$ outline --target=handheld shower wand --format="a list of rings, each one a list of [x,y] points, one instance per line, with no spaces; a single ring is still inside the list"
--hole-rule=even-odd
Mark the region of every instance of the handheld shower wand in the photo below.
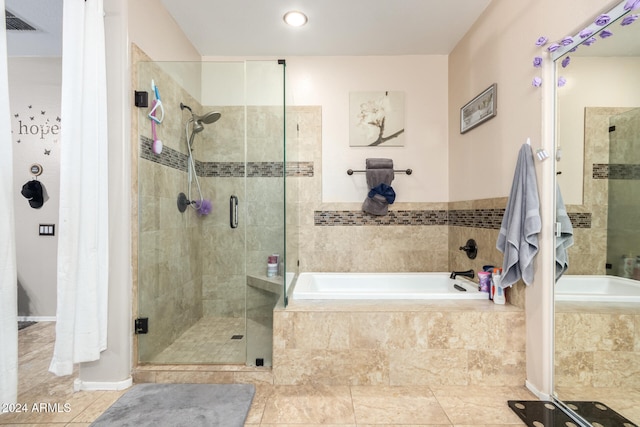
[[[188,106],[180,103],[181,110],[187,109],[191,114],[191,118],[187,120],[185,127],[185,131],[188,148],[187,170],[188,184],[188,198],[183,202],[197,209],[199,214],[204,215],[208,214],[211,210],[211,202],[204,199],[196,172],[195,161],[192,152],[193,150],[192,145],[196,133],[201,132],[204,128],[204,124],[209,124],[218,120],[222,115],[217,112],[210,112],[202,116],[198,116],[194,114],[192,109]],[[195,201],[191,200],[191,183],[195,180],[200,199],[199,201]],[[191,131],[189,131],[189,124],[191,124]]]

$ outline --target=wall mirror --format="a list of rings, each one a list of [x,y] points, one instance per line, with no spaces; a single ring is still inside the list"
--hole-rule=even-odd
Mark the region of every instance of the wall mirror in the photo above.
[[[608,24],[596,27],[590,22],[586,27],[596,28],[592,35],[583,39],[575,51],[569,51],[580,42],[554,53],[556,86],[556,181],[573,228],[573,244],[568,250],[568,269],[555,284],[554,341],[554,396],[560,403],[587,419],[584,405],[575,402],[599,402],[636,424],[640,424],[640,82],[640,20],[634,22],[640,10],[624,10],[634,2],[623,1],[606,14],[612,18]]]

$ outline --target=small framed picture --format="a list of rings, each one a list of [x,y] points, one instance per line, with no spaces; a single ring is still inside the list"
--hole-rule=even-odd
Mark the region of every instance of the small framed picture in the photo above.
[[[496,116],[497,112],[497,84],[494,83],[461,108],[460,113],[460,133],[463,134],[468,131],[492,118]]]

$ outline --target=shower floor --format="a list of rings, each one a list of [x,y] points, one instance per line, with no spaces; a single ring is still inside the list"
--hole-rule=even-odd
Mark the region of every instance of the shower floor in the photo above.
[[[246,326],[244,318],[204,317],[186,331],[169,346],[149,362],[164,364],[244,364],[246,360]]]

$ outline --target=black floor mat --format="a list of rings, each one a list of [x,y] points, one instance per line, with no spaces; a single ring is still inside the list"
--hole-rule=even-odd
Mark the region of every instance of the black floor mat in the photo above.
[[[575,420],[570,417],[553,402],[545,401],[508,401],[509,407],[530,427],[575,427],[580,425]],[[637,425],[600,402],[586,401],[571,401],[564,404],[585,419],[592,425],[606,427],[638,427]]]
[[[634,427],[638,427],[638,424],[632,422],[604,404],[596,401],[566,401],[565,405],[582,417],[587,420],[593,425],[599,424],[605,427],[615,426]]]
[[[572,427],[579,425],[557,406],[553,402],[545,401],[510,401],[508,403],[509,407],[530,427]]]
[[[18,321],[18,330],[21,330],[27,327],[37,323],[38,322],[32,321]]]

